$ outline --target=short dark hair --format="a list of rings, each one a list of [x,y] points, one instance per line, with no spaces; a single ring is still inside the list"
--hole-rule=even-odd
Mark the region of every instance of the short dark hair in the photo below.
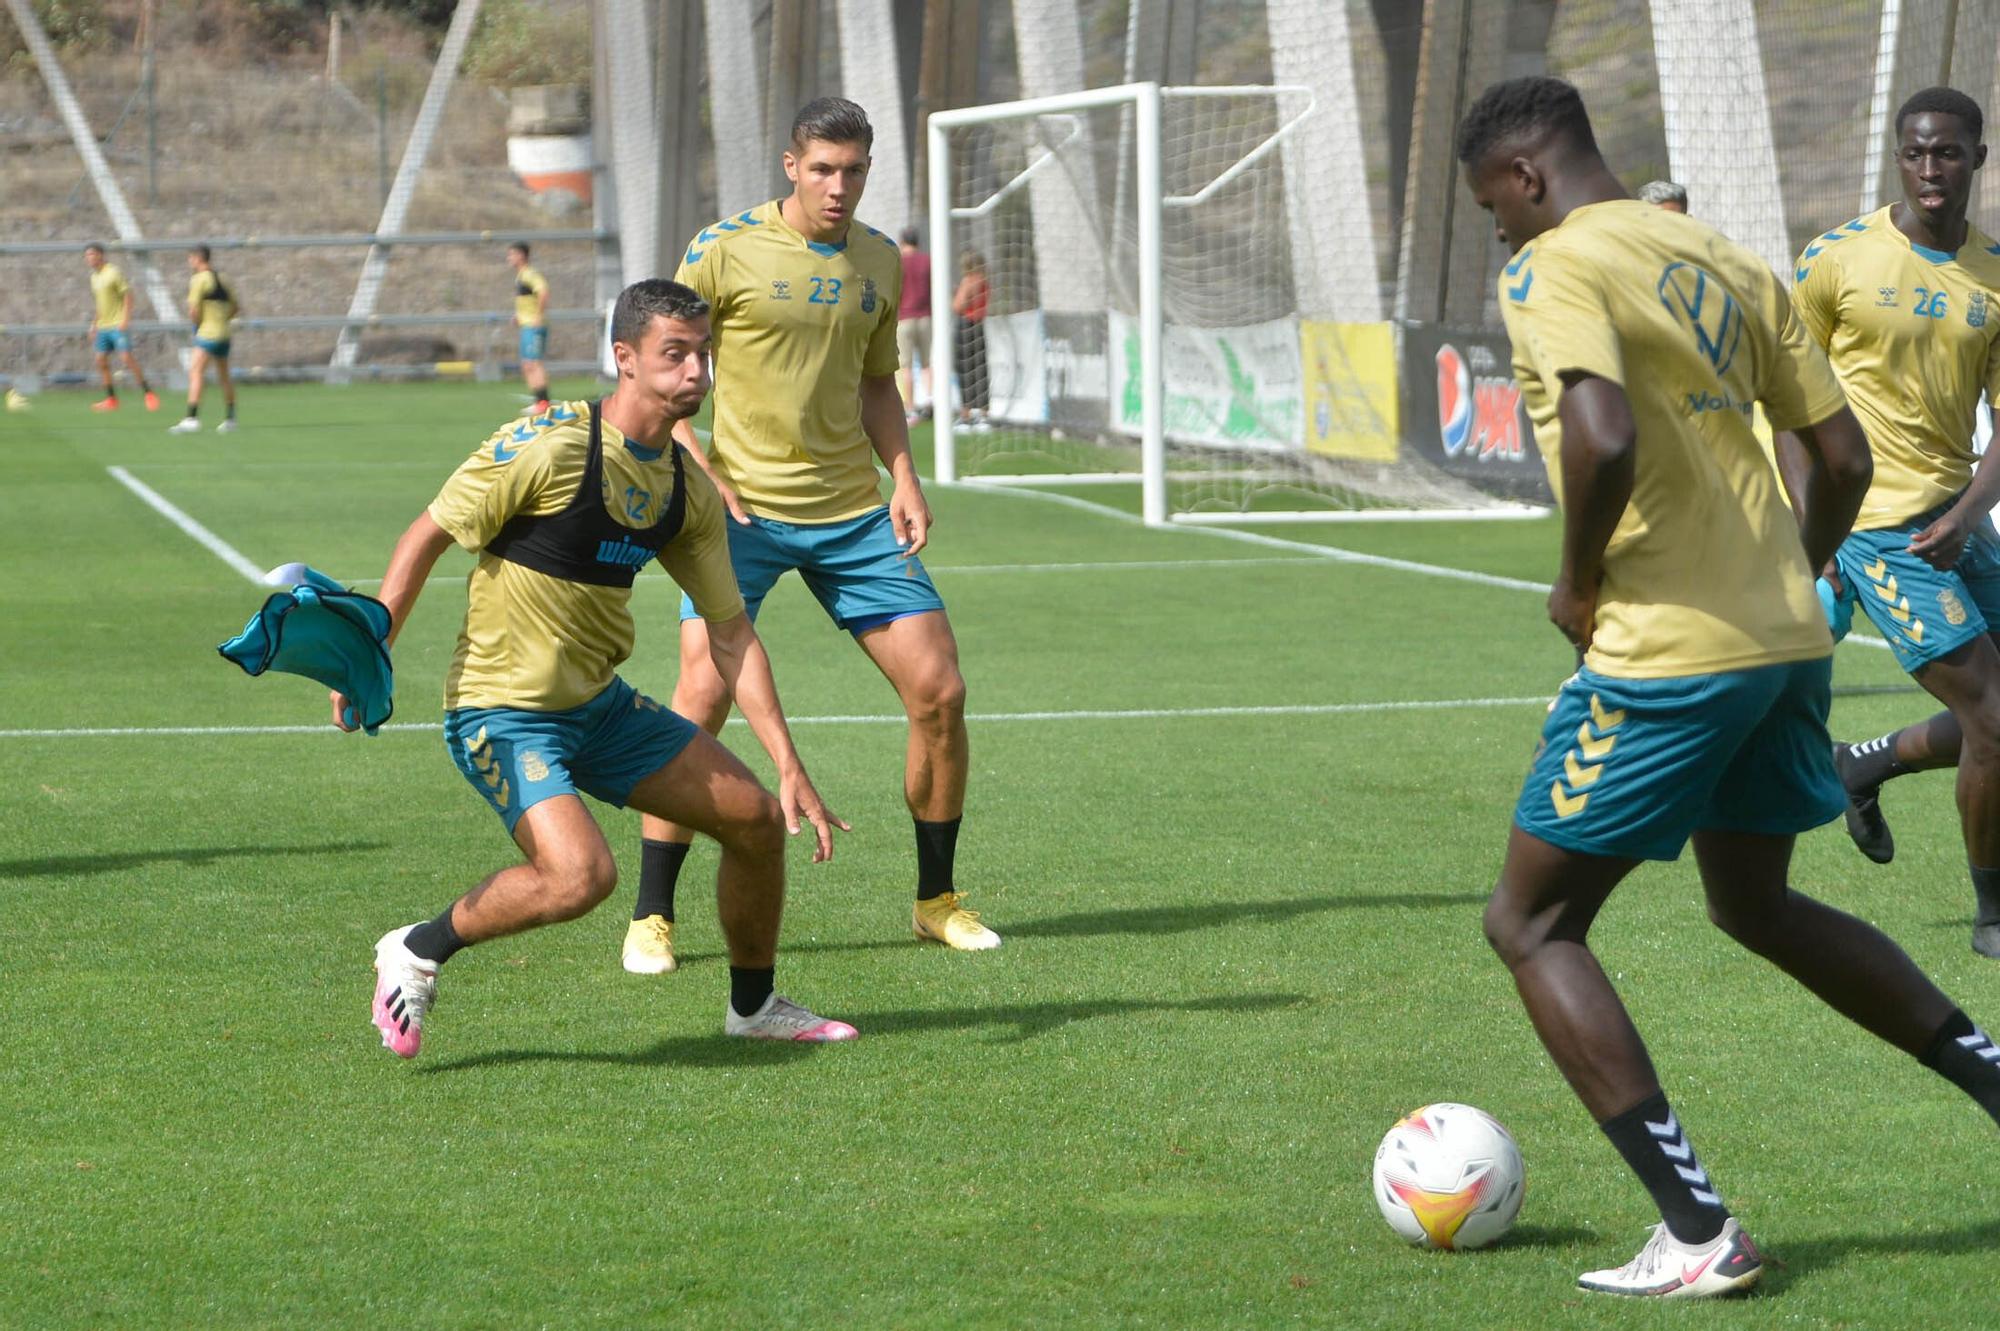
[[[900,243],[915,247],[920,245],[921,241],[920,232],[916,226],[907,226],[900,234]]]
[[[1472,167],[1504,143],[1517,139],[1539,142],[1561,136],[1577,147],[1596,151],[1596,140],[1578,89],[1563,80],[1545,76],[1526,76],[1491,85],[1465,113],[1457,126],[1455,150],[1461,164]]]
[[[206,262],[211,261],[211,250],[207,244],[196,244],[191,246],[189,252]]]
[[[1896,134],[1901,135],[1906,118],[1925,113],[1947,114],[1958,118],[1976,144],[1983,142],[1983,113],[1978,103],[1968,95],[1956,89],[1943,86],[1933,86],[1919,91],[1907,99],[1897,111],[1895,123]]]
[[[797,112],[791,127],[791,144],[794,152],[803,152],[811,141],[834,143],[858,142],[872,152],[873,131],[865,110],[855,102],[842,97],[821,97],[808,103]]]
[[[531,251],[528,243],[519,241],[515,241],[510,243],[507,248],[511,251],[519,251],[524,258],[530,257]]]
[[[94,251],[101,254],[106,253],[105,247],[100,243],[94,241],[86,244],[83,248],[83,253],[89,253]]]
[[[624,289],[617,299],[612,316],[612,339],[636,347],[653,318],[662,317],[687,322],[708,316],[710,304],[689,286],[668,279],[650,278],[632,284]]]

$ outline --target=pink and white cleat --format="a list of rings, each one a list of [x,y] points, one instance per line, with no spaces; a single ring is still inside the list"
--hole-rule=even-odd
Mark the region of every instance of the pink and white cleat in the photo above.
[[[373,1024],[380,1029],[384,1046],[405,1059],[415,1057],[421,1045],[423,1019],[434,1001],[438,963],[414,955],[403,941],[415,924],[390,931],[377,942],[375,950],[376,983],[372,1005]]]
[[[747,1017],[740,1016],[726,1003],[725,1033],[730,1036],[758,1039],[807,1042],[829,1042],[853,1040],[859,1035],[856,1028],[844,1022],[824,1018],[774,992],[757,1012]]]

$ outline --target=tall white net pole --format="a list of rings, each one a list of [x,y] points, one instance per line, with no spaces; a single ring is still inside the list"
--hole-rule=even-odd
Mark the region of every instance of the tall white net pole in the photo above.
[[[379,237],[391,237],[402,232],[414,192],[442,117],[461,60],[481,6],[481,0],[461,0],[455,10],[375,233]],[[374,314],[389,256],[389,247],[379,241],[370,246],[329,368],[328,383],[344,383],[357,357],[360,329]]]
[[[936,480],[947,485],[958,481],[951,389],[951,369],[954,357],[951,304],[953,257],[958,251],[951,216],[954,162],[944,112],[930,115],[927,130],[927,159],[929,239],[934,260],[931,271],[932,345],[925,354],[930,370],[934,447],[933,469]]]
[[[755,48],[752,5],[743,0],[707,0],[704,12],[709,67],[710,111],[719,216],[728,216],[766,202],[771,153],[775,147],[764,127],[762,72],[765,62]]]
[[[843,93],[867,110],[874,130],[873,159],[864,200],[870,223],[894,236],[907,226],[914,213],[909,195],[910,173],[892,0],[839,0],[838,21]]]
[[[1274,83],[1309,86],[1314,102],[1313,114],[1282,145],[1286,207],[1298,310],[1305,318],[1374,323],[1385,318],[1377,256],[1375,212],[1368,180],[1349,11],[1344,4],[1327,5],[1315,0],[1267,0],[1268,20]]]
[[[143,248],[143,234],[103,154],[82,107],[75,96],[55,52],[29,0],[8,0],[9,8],[63,118],[71,138],[83,160],[90,179],[122,241],[140,256],[142,283],[160,321],[177,322],[182,312],[148,251]]]
[[[1142,515],[1147,525],[1163,525],[1168,521],[1164,424],[1163,350],[1164,346],[1161,141],[1160,90],[1156,83],[1144,83],[1136,89],[1137,170],[1136,199],[1139,264],[1139,308],[1142,480]]]

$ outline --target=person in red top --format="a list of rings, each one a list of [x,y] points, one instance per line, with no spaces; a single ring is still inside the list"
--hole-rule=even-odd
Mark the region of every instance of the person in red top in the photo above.
[[[898,310],[897,344],[899,352],[898,385],[905,403],[907,420],[914,424],[920,417],[915,390],[916,367],[921,362],[924,397],[929,398],[931,391],[930,359],[932,330],[931,319],[931,259],[919,246],[919,231],[910,226],[901,233],[899,246],[902,269],[902,284]]]
[[[961,262],[961,277],[953,297],[952,306],[957,318],[955,333],[955,355],[961,401],[959,418],[974,428],[986,428],[990,397],[990,387],[984,327],[990,296],[990,287],[983,255],[976,251],[968,251]]]

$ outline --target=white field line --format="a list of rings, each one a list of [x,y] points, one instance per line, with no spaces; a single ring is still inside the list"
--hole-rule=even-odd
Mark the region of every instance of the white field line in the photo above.
[[[1176,560],[1083,561],[971,565],[940,565],[926,562],[926,570],[932,574],[958,576],[1096,572],[1151,571],[1285,565],[1310,565],[1317,562],[1303,557],[1258,557]],[[433,575],[425,585],[463,584],[465,574]],[[381,578],[341,579],[351,588],[380,586]],[[668,575],[660,571],[636,574],[636,581],[670,581]]]
[[[1344,715],[1548,705],[1548,696],[1389,701],[1323,704],[1125,709],[1085,709],[976,714],[967,717],[968,723],[1159,720]],[[111,727],[0,729],[0,739],[109,738],[210,736],[335,735],[341,733],[329,724],[299,725],[186,727]],[[794,726],[905,725],[907,719],[901,714],[790,716],[787,721]],[[436,733],[439,723],[401,723],[382,726],[383,733]],[[742,725],[741,718],[731,717],[730,725]]]
[[[1334,562],[1355,563],[1435,577],[1547,594],[1549,584],[1368,554],[1335,547],[1215,526],[1173,526],[1167,530],[1192,535],[1211,536],[1274,548],[1297,551]],[[982,494],[1000,494],[1058,504],[1097,513],[1130,524],[1142,522],[1138,515],[1070,495],[1003,486],[983,486],[961,483],[950,488],[973,489]],[[1890,645],[1880,638],[1860,633],[1852,633],[1843,641],[1865,647],[1888,650]]]
[[[199,522],[130,474],[124,467],[114,465],[106,468],[111,477],[252,583],[261,586],[265,585],[264,571],[253,564],[241,553]]]

